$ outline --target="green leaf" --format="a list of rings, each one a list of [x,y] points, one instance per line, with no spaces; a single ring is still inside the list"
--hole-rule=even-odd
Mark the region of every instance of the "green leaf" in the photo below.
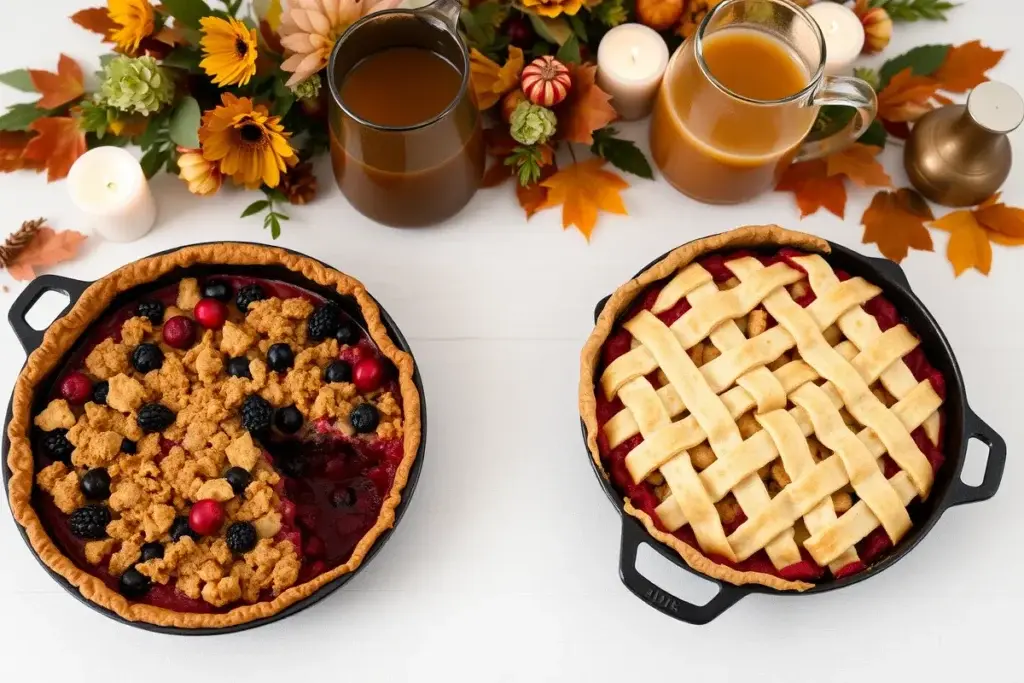
[[[27,69],[19,69],[0,74],[0,82],[8,86],[24,92],[38,92],[32,81]]]
[[[100,56],[99,60],[101,67],[105,68],[108,64],[121,55],[114,53],[107,53]]]
[[[871,7],[884,7],[891,18],[894,22],[912,22],[924,19],[946,21],[945,13],[958,5],[942,0],[872,0]]]
[[[271,203],[267,200],[258,200],[249,205],[242,213],[240,217],[245,218],[261,212],[268,208]]]
[[[564,17],[552,18],[541,17],[532,13],[527,13],[535,32],[546,41],[562,46],[573,34],[572,29]]]
[[[579,64],[581,61],[580,47],[576,35],[570,35],[566,41],[559,49],[555,57],[565,64]]]
[[[44,109],[40,109],[33,103],[14,104],[8,108],[7,112],[0,117],[0,131],[24,131],[29,129],[29,125],[38,119],[48,116],[50,112]]]
[[[170,155],[169,149],[162,146],[154,147],[144,154],[140,161],[141,165],[146,177],[150,179],[156,175],[166,163]]]
[[[616,138],[617,131],[613,128],[606,128],[593,132],[594,142],[590,150],[596,155],[605,159],[618,169],[646,179],[653,179],[653,170],[643,153],[632,141]]]
[[[183,69],[190,71],[195,71],[199,69],[199,65],[202,60],[202,55],[200,51],[194,48],[179,46],[171,51],[161,62],[161,66]]]
[[[587,29],[579,15],[569,15],[569,22],[573,32],[580,42],[586,43],[588,39]]]
[[[886,144],[888,135],[884,127],[879,120],[874,120],[861,136],[858,140],[859,143],[877,146],[884,148]]]
[[[275,79],[273,86],[273,100],[271,108],[271,113],[277,116],[284,117],[290,110],[296,101],[296,97],[292,90],[285,85],[285,81],[281,79]]]
[[[214,13],[212,9],[202,0],[163,0],[162,5],[166,13],[175,19],[177,25],[198,29],[200,26],[200,19]]]
[[[269,225],[271,232],[272,239],[276,240],[280,237],[281,233],[281,226],[277,214],[269,214]]]
[[[536,42],[530,49],[528,53],[531,59],[535,59],[542,56],[549,55],[551,50],[550,44],[542,40]]]
[[[951,47],[950,45],[924,45],[913,49],[888,61],[880,67],[879,74],[881,81],[881,88],[884,88],[894,75],[909,67],[915,75],[929,76],[936,72],[945,59]]]
[[[628,12],[624,5],[623,0],[604,0],[590,10],[592,16],[599,22],[607,27],[612,27],[617,26],[627,21],[628,17]]]
[[[177,145],[191,149],[196,149],[200,147],[198,132],[201,122],[201,112],[200,107],[196,99],[190,96],[185,96],[175,108],[171,116],[169,126],[169,135],[172,142]]]
[[[158,145],[162,145],[163,141],[162,139],[164,131],[163,121],[159,119],[151,119],[142,134],[138,136],[137,143],[143,151],[148,151]]]

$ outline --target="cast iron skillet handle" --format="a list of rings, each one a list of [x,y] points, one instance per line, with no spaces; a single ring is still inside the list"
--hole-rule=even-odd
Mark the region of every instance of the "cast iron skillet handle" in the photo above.
[[[1007,450],[1005,440],[967,407],[966,433],[968,439],[977,438],[989,447],[985,472],[982,483],[977,486],[968,485],[961,480],[959,471],[953,486],[950,506],[983,501],[994,496],[1000,485],[1005,465]]]
[[[698,625],[706,624],[716,618],[748,593],[749,589],[719,582],[719,591],[708,603],[701,606],[692,604],[665,591],[655,585],[637,571],[636,566],[637,552],[641,543],[646,542],[648,537],[644,529],[632,519],[623,519],[620,558],[620,577],[625,586],[641,600],[666,615],[689,624]]]
[[[60,292],[69,297],[70,301],[57,317],[62,317],[77,301],[88,287],[90,283],[57,275],[47,274],[36,278],[30,282],[17,298],[9,311],[8,319],[25,352],[31,354],[42,342],[45,331],[36,330],[27,323],[26,316],[43,294],[50,291]]]
[[[907,288],[911,287],[909,281],[900,265],[886,258],[880,258],[872,257],[871,260],[875,266],[881,273],[901,286]]]

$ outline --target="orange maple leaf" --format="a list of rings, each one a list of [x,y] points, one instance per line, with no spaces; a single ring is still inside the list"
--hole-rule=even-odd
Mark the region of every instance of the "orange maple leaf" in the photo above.
[[[45,169],[45,163],[25,158],[25,147],[36,134],[22,131],[0,131],[0,172],[6,173],[24,169],[39,171]]]
[[[1006,51],[993,50],[982,45],[980,41],[976,40],[961,45],[952,47],[947,54],[942,64],[932,77],[941,84],[942,89],[953,92],[963,93],[988,80],[986,72],[998,64]]]
[[[913,121],[933,108],[932,100],[940,86],[939,82],[932,78],[913,74],[909,67],[896,74],[878,94],[878,118],[893,122],[902,122]]]
[[[48,227],[42,227],[29,244],[11,263],[7,265],[7,269],[13,278],[17,280],[32,280],[35,276],[34,267],[54,265],[73,258],[76,254],[82,242],[86,239],[84,235],[74,231],[63,231],[57,232]]]
[[[541,184],[557,171],[556,165],[550,162],[541,168],[541,175],[539,181],[526,186],[516,183],[516,194],[518,202],[525,212],[528,220],[539,210],[543,208],[549,194],[549,188]]]
[[[794,193],[802,218],[815,213],[823,207],[839,217],[844,219],[847,197],[844,181],[841,175],[828,175],[828,163],[823,158],[790,165],[784,172],[776,187],[776,191],[789,191]]]
[[[502,96],[518,85],[519,77],[524,65],[524,56],[521,49],[510,45],[508,58],[502,67],[475,48],[471,49],[470,64],[471,83],[480,109],[485,110],[495,105]]]
[[[70,117],[48,117],[35,120],[29,127],[38,134],[29,141],[23,154],[28,160],[44,163],[48,172],[48,183],[65,178],[74,162],[86,151],[85,135],[79,129],[76,120]]]
[[[588,241],[596,223],[598,210],[621,215],[628,214],[619,192],[630,185],[617,174],[603,169],[605,161],[597,156],[559,170],[540,184],[548,189],[548,196],[540,208],[546,208],[562,205],[563,209],[562,215],[563,229],[575,225]]]
[[[36,105],[42,109],[55,109],[84,95],[83,73],[76,61],[61,53],[56,73],[40,70],[28,70],[35,89],[43,95]]]
[[[560,137],[571,142],[589,145],[593,144],[593,132],[606,126],[619,116],[609,102],[611,97],[595,84],[597,67],[593,65],[571,65],[572,87],[566,100],[556,111],[558,123],[558,133]]]
[[[933,222],[933,227],[949,232],[950,238],[947,248],[947,258],[953,266],[955,275],[958,276],[972,267],[986,275],[990,272],[992,260],[991,242],[1006,246],[1024,246],[1024,210],[999,203],[999,194],[995,194],[973,210],[967,209],[952,212]]]
[[[923,222],[935,219],[925,200],[916,191],[906,188],[902,188],[894,192],[882,191],[876,193],[861,219],[864,229],[862,243],[875,243],[884,256],[898,263],[906,257],[910,248],[926,251],[933,251],[932,239]]]
[[[844,175],[860,186],[891,187],[891,179],[877,159],[878,154],[882,151],[881,147],[855,143],[840,151],[828,156],[826,160],[828,176]]]
[[[104,37],[104,42],[113,42],[110,38],[111,32],[116,30],[120,27],[110,18],[106,7],[98,7],[84,9],[77,12],[70,17],[73,22],[82,27],[88,30],[101,35]]]

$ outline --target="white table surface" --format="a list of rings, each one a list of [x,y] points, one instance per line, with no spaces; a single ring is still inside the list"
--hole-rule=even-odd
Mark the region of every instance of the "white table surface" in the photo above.
[[[861,245],[858,220],[872,193],[852,191],[845,223],[825,213],[800,221],[791,194],[772,194],[740,207],[705,207],[675,193],[666,183],[637,180],[625,195],[630,217],[603,216],[589,247],[577,232],[562,232],[557,209],[525,221],[510,188],[481,191],[461,215],[440,228],[408,232],[382,228],[355,213],[332,185],[327,165],[321,165],[323,193],[313,205],[292,210],[279,245],[304,251],[360,278],[400,323],[416,354],[429,402],[429,437],[422,477],[407,515],[385,548],[364,572],[322,603],[282,622],[240,634],[201,639],[157,635],[120,625],[79,604],[43,572],[18,535],[4,497],[0,506],[0,680],[103,680],[111,676],[158,681],[200,680],[633,681],[739,680],[751,681],[953,680],[1016,671],[1018,609],[1024,602],[1024,536],[1018,499],[1024,490],[1024,473],[1015,456],[1024,438],[1020,409],[1024,251],[996,247],[991,277],[969,273],[956,280],[942,253],[947,240],[935,230],[936,254],[913,252],[903,265],[916,291],[943,326],[961,364],[972,408],[1006,438],[1011,451],[1000,491],[991,502],[951,509],[914,552],[878,577],[838,592],[793,598],[759,595],[745,598],[708,626],[694,627],[671,620],[638,601],[617,579],[619,519],[593,475],[580,436],[576,400],[578,352],[591,327],[593,304],[657,254],[694,238],[743,224],[772,222],[812,232],[875,256],[875,247]],[[257,219],[237,218],[254,195],[229,190],[212,199],[195,199],[175,177],[162,177],[154,183],[162,218],[150,236],[125,246],[90,239],[81,257],[52,271],[90,281],[127,262],[169,247],[213,239],[270,241]],[[6,7],[0,30],[0,72],[25,66],[52,69],[61,49],[93,69],[100,42],[65,18],[87,4],[81,0],[36,0]],[[961,42],[977,38],[1010,51],[993,75],[1024,92],[1024,52],[1019,47],[1024,10],[1013,0],[973,0],[954,12],[950,22],[899,26],[888,55],[928,42]],[[24,220],[45,215],[58,230],[80,227],[64,186],[29,173],[0,176],[2,229],[11,232]],[[7,394],[24,359],[11,329],[0,325],[0,390]],[[707,594],[706,585],[658,558],[649,573],[684,595]],[[1021,160],[1004,188],[1008,202],[1024,206],[1024,166]],[[3,317],[21,286],[1,272]],[[885,153],[896,183],[905,184],[896,148]],[[646,139],[646,124],[622,126],[634,139]],[[19,94],[0,87],[0,106],[14,103]]]

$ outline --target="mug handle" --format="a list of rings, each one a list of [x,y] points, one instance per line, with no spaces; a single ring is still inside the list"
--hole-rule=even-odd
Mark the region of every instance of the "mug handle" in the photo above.
[[[841,150],[859,138],[873,121],[877,111],[877,99],[873,88],[866,82],[858,78],[830,76],[825,78],[821,88],[813,95],[810,104],[814,106],[846,106],[855,108],[858,112],[843,128],[823,139],[804,142],[800,147],[793,163],[820,158]]]
[[[457,31],[460,17],[463,6],[461,0],[434,0],[430,4],[423,6],[422,9],[429,12],[440,19],[447,27],[453,31]]]

